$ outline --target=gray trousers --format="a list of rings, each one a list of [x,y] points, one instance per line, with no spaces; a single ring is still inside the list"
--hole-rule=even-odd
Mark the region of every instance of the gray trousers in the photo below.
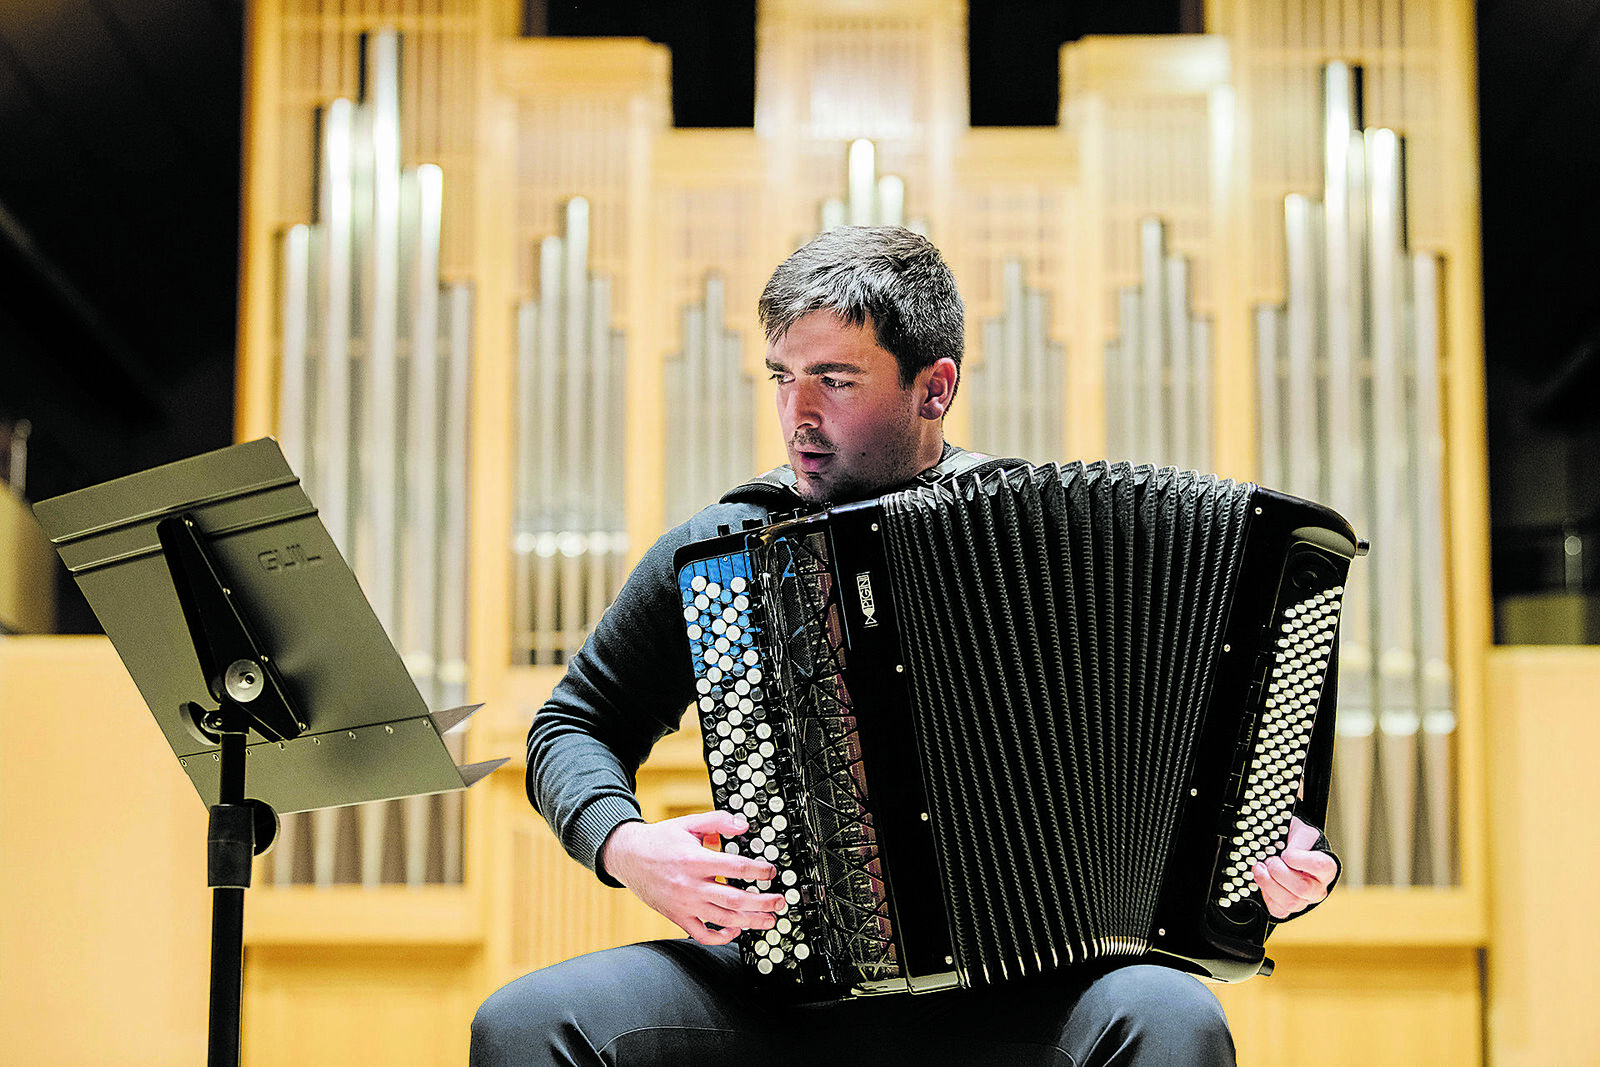
[[[851,1064],[906,1067],[940,1064],[1075,1067],[1118,1064],[1234,1064],[1234,1049],[1223,1013],[1214,995],[1193,977],[1154,964],[1085,968],[1046,981],[1018,982],[994,989],[877,997],[826,1005],[784,1005],[752,989],[732,946],[709,948],[687,940],[650,942],[590,954],[532,973],[500,989],[482,1005],[471,1027],[472,1067],[533,1067],[537,1065],[671,1065],[765,1067],[844,1067]]]

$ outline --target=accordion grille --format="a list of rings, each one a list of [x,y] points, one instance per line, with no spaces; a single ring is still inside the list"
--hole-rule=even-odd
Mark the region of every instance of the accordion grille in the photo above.
[[[1096,958],[1142,954],[1148,946],[1167,856],[1176,825],[1243,550],[1251,487],[1191,472],[1095,462],[1032,468],[902,493],[883,499],[886,555],[898,602],[910,690],[955,945],[969,984],[993,983]],[[1001,891],[1013,879],[1038,888],[1041,899]]]

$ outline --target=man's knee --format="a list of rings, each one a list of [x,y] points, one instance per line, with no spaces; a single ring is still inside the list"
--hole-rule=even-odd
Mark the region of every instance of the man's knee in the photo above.
[[[479,1008],[471,1024],[470,1062],[473,1067],[508,1067],[514,1065],[562,1062],[554,1053],[563,1045],[562,1034],[571,1028],[571,1017],[563,1015],[563,998],[557,995],[544,972],[536,972],[510,983],[487,998]]]
[[[547,1064],[598,1064],[610,1045],[628,1032],[679,1026],[717,1026],[725,1023],[727,975],[738,976],[736,950],[708,949],[683,940],[625,946],[577,957],[517,979],[487,998],[471,1024],[472,1067],[532,1067]]]
[[[470,1034],[470,1063],[475,1067],[501,1067],[506,1061],[504,1050],[507,1044],[504,1031],[511,1020],[498,991],[481,1004],[471,1023]]]
[[[1225,1015],[1215,995],[1196,978],[1172,969],[1153,965],[1137,965],[1111,970],[1088,986],[1078,1008],[1096,1019],[1101,1041],[1118,1048],[1152,1054],[1170,1062],[1193,1063],[1233,1063],[1234,1049]]]

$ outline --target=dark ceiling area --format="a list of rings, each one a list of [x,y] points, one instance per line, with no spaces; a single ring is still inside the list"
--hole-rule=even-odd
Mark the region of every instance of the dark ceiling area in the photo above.
[[[145,0],[10,0],[0,4],[0,363],[0,419],[27,418],[32,424],[27,494],[35,500],[226,442],[231,438],[239,199],[242,0],[151,3]]]
[[[0,0],[0,422],[31,421],[27,496],[39,499],[226,444],[232,440],[244,0]],[[1600,241],[1600,203],[1591,193],[1600,164],[1600,0],[1552,4],[1480,0],[1479,24],[1485,302],[1493,520],[1498,536],[1529,527],[1594,527],[1600,500],[1600,292],[1589,264]],[[1142,3],[971,0],[969,24],[972,118],[975,125],[1047,125],[1056,119],[1058,45],[1087,33],[1156,33],[1194,29],[1197,0]],[[552,4],[528,0],[528,28],[557,35],[645,35],[673,48],[674,112],[680,125],[749,125],[753,113],[755,5],[747,0],[595,0]],[[1524,492],[1527,471],[1549,472],[1553,462],[1566,474],[1562,494]],[[1504,583],[1537,583],[1537,562],[1506,557]],[[93,628],[93,622],[63,604],[63,628]]]

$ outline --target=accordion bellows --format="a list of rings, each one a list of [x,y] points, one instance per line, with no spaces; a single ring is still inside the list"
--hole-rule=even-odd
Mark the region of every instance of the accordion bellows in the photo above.
[[[698,705],[716,805],[746,814],[751,830],[724,847],[772,861],[779,876],[752,889],[783,891],[791,904],[775,930],[742,933],[741,954],[755,971],[832,996],[993,984],[1097,960],[1141,957],[1231,981],[1263,971],[1268,919],[1249,867],[1282,847],[1323,703],[1345,575],[1359,544],[1347,524],[1329,509],[1248,484],[1167,468],[1098,463],[980,469],[957,479],[687,545],[676,558],[699,690]]]

